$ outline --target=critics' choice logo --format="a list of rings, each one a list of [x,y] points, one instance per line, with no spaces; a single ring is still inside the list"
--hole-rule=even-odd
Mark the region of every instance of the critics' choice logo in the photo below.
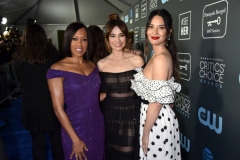
[[[181,40],[189,40],[191,36],[191,11],[186,12],[181,14],[179,14],[179,22],[178,35],[178,39]]]
[[[205,6],[203,10],[202,25],[202,36],[204,39],[217,38],[222,38],[225,36],[227,27],[228,8],[228,2],[224,0],[223,1],[219,1]]]
[[[135,21],[138,21],[139,19],[139,4],[135,6]]]
[[[223,87],[223,81],[225,65],[224,61],[222,59],[212,58],[201,57],[200,66],[200,68],[199,75],[201,79],[200,80],[201,83],[209,85],[214,87],[221,88]]]
[[[203,160],[214,160],[213,157],[213,156],[211,152],[208,148],[204,148],[202,152],[202,156]]]
[[[202,107],[201,106],[198,110],[198,118],[201,123],[205,126],[209,127],[209,129],[214,130],[217,134],[221,134],[222,130],[222,121],[223,121],[222,117],[219,116],[217,119],[217,117],[215,113],[211,113],[211,112]],[[218,121],[216,120],[218,119]]]
[[[150,0],[149,3],[149,10],[151,11],[155,9],[157,9],[158,4],[158,0]]]
[[[141,40],[145,40],[145,27],[141,27]]]
[[[147,15],[147,0],[142,0],[141,5],[141,18],[145,18]]]
[[[185,149],[187,151],[185,152],[190,152],[190,140],[186,138],[188,137],[184,136],[181,132],[180,134],[180,141],[181,147]]]
[[[134,39],[135,43],[139,42],[139,27],[136,27],[134,30]]]
[[[178,57],[180,72],[180,78],[184,80],[189,81],[191,78],[191,57],[190,53],[178,53],[177,57]]]
[[[176,93],[176,98],[175,102],[176,110],[183,115],[188,118],[189,118],[190,114],[190,106],[191,102],[189,97],[181,93]]]

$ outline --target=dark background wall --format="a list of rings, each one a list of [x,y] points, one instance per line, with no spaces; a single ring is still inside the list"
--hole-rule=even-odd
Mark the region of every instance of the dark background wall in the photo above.
[[[180,130],[182,158],[185,160],[240,160],[240,60],[239,56],[240,48],[239,40],[240,32],[240,21],[239,17],[240,5],[240,0],[219,1],[215,0],[141,0],[128,11],[120,15],[121,19],[125,21],[129,30],[134,30],[135,34],[135,47],[143,51],[145,38],[145,25],[150,12],[157,8],[165,8],[171,13],[173,20],[174,37],[179,51],[178,58],[180,63],[181,81],[182,88],[181,92],[176,95],[176,100],[174,109],[180,124]],[[152,53],[150,48],[148,59]]]

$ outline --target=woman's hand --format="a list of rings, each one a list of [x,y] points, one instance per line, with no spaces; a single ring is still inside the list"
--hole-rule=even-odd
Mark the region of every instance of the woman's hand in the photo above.
[[[143,54],[141,50],[131,50],[128,52],[136,55],[140,55],[141,56]]]
[[[147,154],[148,148],[149,138],[149,134],[143,134],[142,139],[142,147],[144,154]]]
[[[87,158],[84,152],[85,151],[83,150],[88,151],[87,147],[85,143],[79,139],[78,141],[74,142],[73,143],[72,148],[73,146],[73,150],[70,157],[71,160],[74,155],[75,157],[75,159],[78,160],[87,160]]]

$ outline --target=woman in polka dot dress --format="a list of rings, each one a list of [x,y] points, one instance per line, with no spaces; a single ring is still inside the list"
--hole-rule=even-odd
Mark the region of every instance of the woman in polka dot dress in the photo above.
[[[171,108],[169,104],[174,103],[175,93],[181,91],[181,84],[174,82],[179,80],[179,71],[177,57],[177,53],[172,33],[172,18],[168,11],[163,9],[151,11],[146,27],[146,39],[152,44],[153,50],[153,55],[144,69],[140,68],[136,68],[137,74],[134,75],[131,87],[142,99],[140,122],[140,160],[150,160],[154,159],[159,160],[181,160],[179,134],[178,121],[173,110]],[[145,53],[148,53],[147,49]]]

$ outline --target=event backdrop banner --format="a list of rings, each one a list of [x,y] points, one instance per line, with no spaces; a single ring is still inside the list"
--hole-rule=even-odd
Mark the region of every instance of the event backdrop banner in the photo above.
[[[129,30],[135,31],[134,42],[136,49],[144,50],[145,32],[147,19],[151,11],[155,9],[166,9],[171,13],[173,20],[173,33],[178,49],[178,57],[180,70],[182,90],[177,94],[174,109],[179,121],[180,129],[181,155],[183,160],[240,160],[240,63],[240,46],[239,42],[240,32],[240,20],[238,17],[240,9],[240,0],[234,0],[223,1],[213,0],[140,0],[127,11],[121,14],[120,17],[127,25]],[[152,54],[152,50],[150,47],[147,60]]]

